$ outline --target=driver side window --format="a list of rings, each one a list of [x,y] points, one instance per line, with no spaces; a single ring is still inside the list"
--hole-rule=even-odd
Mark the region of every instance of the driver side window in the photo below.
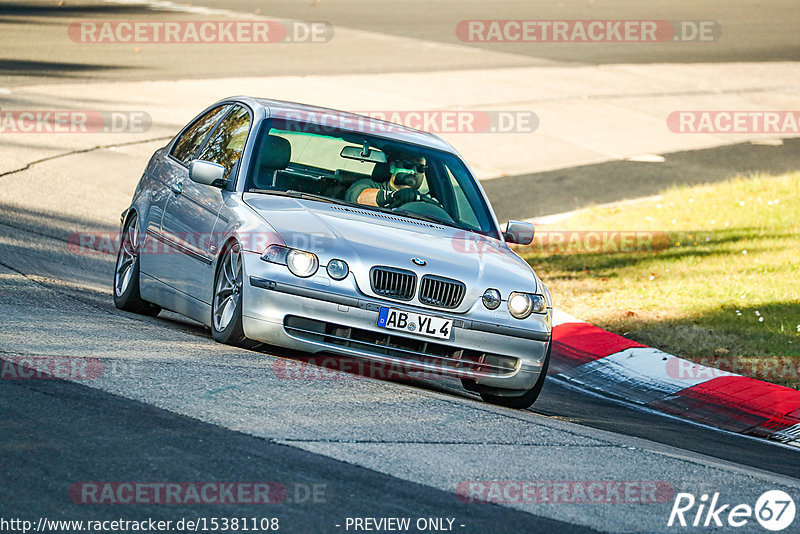
[[[213,109],[209,111],[197,120],[194,124],[184,131],[173,147],[171,155],[187,166],[194,157],[197,151],[212,128],[230,107],[227,104]]]
[[[231,172],[241,156],[250,128],[251,121],[249,111],[238,104],[220,123],[202,150],[199,159],[220,164],[225,168],[225,177],[230,178]]]

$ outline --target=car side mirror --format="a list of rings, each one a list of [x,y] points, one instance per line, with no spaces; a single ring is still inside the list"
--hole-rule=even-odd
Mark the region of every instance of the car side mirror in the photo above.
[[[509,243],[521,245],[528,245],[532,243],[535,231],[535,226],[531,223],[509,220],[504,233],[504,240]]]
[[[194,182],[215,187],[224,188],[228,185],[228,181],[224,179],[225,173],[225,168],[220,164],[208,161],[200,160],[194,160],[190,163],[189,170],[189,178]]]

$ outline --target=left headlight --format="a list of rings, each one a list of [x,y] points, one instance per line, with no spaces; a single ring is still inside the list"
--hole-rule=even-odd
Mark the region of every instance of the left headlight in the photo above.
[[[507,303],[510,314],[517,319],[524,319],[533,313],[546,313],[546,302],[543,296],[519,292],[512,292],[509,296]]]
[[[262,255],[260,259],[269,262],[288,266],[289,271],[296,276],[306,278],[314,275],[317,271],[319,267],[319,261],[317,256],[313,253],[277,245],[270,245]]]

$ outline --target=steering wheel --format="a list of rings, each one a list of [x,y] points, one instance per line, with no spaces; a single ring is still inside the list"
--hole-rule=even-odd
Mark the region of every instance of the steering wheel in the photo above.
[[[430,217],[437,219],[444,223],[454,223],[453,219],[439,203],[434,199],[430,197],[426,199],[424,195],[420,195],[420,199],[403,205],[396,208],[392,211],[403,212]]]
[[[442,204],[436,199],[431,196],[429,192],[424,194],[420,193],[419,196],[419,200],[433,205],[440,208],[444,208]]]

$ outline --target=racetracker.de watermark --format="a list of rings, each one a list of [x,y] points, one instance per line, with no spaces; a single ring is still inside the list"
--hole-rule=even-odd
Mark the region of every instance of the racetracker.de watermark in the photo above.
[[[664,481],[584,480],[580,481],[537,481],[515,480],[490,480],[486,481],[463,481],[456,486],[457,497],[463,502],[474,503],[523,504],[658,504],[669,502],[674,494],[674,489],[670,484]]]
[[[223,232],[188,232],[170,233],[167,240],[163,237],[157,238],[141,232],[137,252],[151,255],[174,254],[185,254],[185,250],[202,251],[212,251],[217,249],[231,238],[231,234]],[[279,244],[299,249],[320,252],[330,249],[334,238],[300,232],[287,232],[279,233],[264,231],[266,232],[241,232],[236,235],[237,242],[246,251],[264,251],[270,244]],[[73,232],[67,238],[66,246],[70,253],[75,255],[118,254],[120,247],[121,237],[118,232]]]
[[[284,502],[287,498],[287,487],[283,484],[275,482],[229,482],[209,481],[207,482],[79,482],[71,485],[69,489],[69,498],[76,504],[164,505],[187,505],[191,504],[208,505],[241,504],[256,505],[276,504]]]
[[[670,232],[655,230],[537,230],[530,245],[514,245],[514,250],[520,254],[641,253],[657,252],[672,248],[706,245],[714,239],[713,232]],[[184,254],[186,250],[203,251],[215,251],[232,236],[224,232],[182,232],[169,234],[168,239],[160,239],[144,234],[140,235],[138,252],[146,254]],[[264,251],[270,244],[278,244],[319,253],[335,248],[335,237],[299,232],[241,232],[236,237],[243,250]],[[76,232],[69,235],[66,242],[68,251],[73,255],[117,254],[120,246],[120,235],[115,232]],[[505,254],[506,250],[501,242],[472,232],[456,230],[450,239],[452,251],[461,254]],[[516,236],[518,241],[524,241],[523,236]]]
[[[294,111],[278,113],[276,117],[287,121],[286,128],[292,131],[323,134],[334,132],[342,129],[347,130],[357,129],[364,132],[381,133],[400,132],[404,127],[439,134],[450,134],[465,133],[469,134],[492,133],[534,133],[539,127],[539,118],[535,112],[526,110],[361,110],[352,114],[333,111],[317,112],[304,112]]]
[[[87,357],[47,356],[4,356],[0,360],[0,379],[5,380],[96,380],[102,378],[123,378],[141,376],[141,362],[119,359],[112,359],[105,362],[97,358]]]
[[[5,110],[0,112],[0,134],[46,134],[127,133],[145,133],[151,128],[152,122],[151,116],[146,111],[107,111],[85,110]]]
[[[55,379],[78,380],[94,380],[103,376],[105,369],[103,362],[96,358],[39,356],[3,356],[0,360],[0,379],[7,380]]]
[[[576,254],[609,253],[652,253],[674,248],[706,245],[714,239],[713,232],[681,232],[654,230],[536,230],[533,236],[533,241],[528,245],[513,245],[514,250],[520,254]],[[505,249],[498,242],[466,231],[456,233],[451,241],[454,252],[468,254],[505,254]],[[524,242],[532,237],[529,235],[516,235],[514,240]]]
[[[690,111],[672,111],[667,118],[667,126],[672,133],[701,133],[718,134],[760,133],[794,135],[800,134],[800,111],[758,111],[736,110],[694,110]]]
[[[428,361],[420,361],[416,366],[412,363],[386,362],[374,362],[339,356],[315,356],[304,358],[300,361],[278,359],[273,362],[272,370],[275,377],[282,380],[347,380],[364,378],[382,380],[449,380],[460,377],[468,378],[475,372],[489,373],[491,369],[490,363],[483,363],[466,359],[461,360],[458,365],[445,366],[432,359]]]
[[[326,22],[275,21],[271,20],[209,21],[111,21],[88,20],[74,22],[68,26],[68,37],[74,42],[82,44],[264,44],[287,43],[327,43],[334,37],[334,27]]]
[[[624,43],[692,42],[712,42],[719,39],[722,32],[721,25],[714,20],[690,21],[644,20],[526,20],[462,20],[456,25],[455,32],[459,40],[467,42],[555,43],[599,43],[603,42]]]
[[[687,380],[710,379],[735,374],[769,382],[800,379],[800,359],[788,357],[770,358],[760,358],[729,356],[713,356],[690,361],[677,358],[670,358],[665,364],[666,373],[671,378],[679,380]]]

